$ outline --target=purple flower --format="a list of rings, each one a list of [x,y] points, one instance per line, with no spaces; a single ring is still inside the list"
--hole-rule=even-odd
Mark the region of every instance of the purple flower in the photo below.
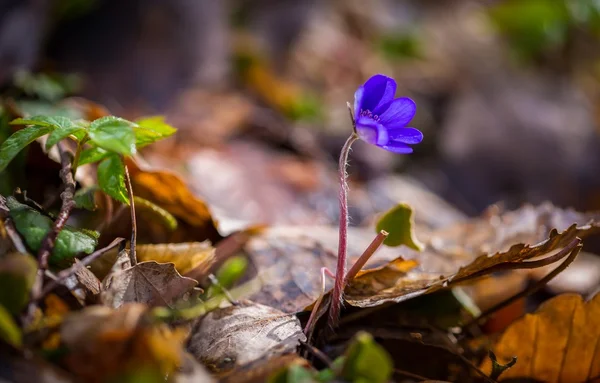
[[[419,130],[406,126],[412,119],[416,112],[416,104],[409,98],[403,97],[394,99],[397,86],[395,80],[384,75],[379,74],[373,76],[355,91],[354,114],[356,126],[356,131],[361,139],[366,142],[395,153],[410,153],[414,150],[408,145],[421,143],[423,135]]]

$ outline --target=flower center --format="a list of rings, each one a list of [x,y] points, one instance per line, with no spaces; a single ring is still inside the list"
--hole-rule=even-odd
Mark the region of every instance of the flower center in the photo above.
[[[373,115],[373,114],[370,110],[366,109],[368,110],[361,110],[360,115],[360,116],[365,117],[367,117],[375,121],[379,121],[380,117],[377,115]]]

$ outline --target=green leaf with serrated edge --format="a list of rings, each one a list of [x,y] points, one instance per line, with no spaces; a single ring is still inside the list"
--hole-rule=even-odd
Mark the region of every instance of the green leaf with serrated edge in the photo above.
[[[160,116],[155,116],[142,119],[136,121],[137,127],[134,127],[134,131],[136,138],[136,144],[137,148],[141,148],[157,141],[173,135],[177,130],[165,122],[164,117]]]
[[[65,128],[59,128],[54,130],[49,136],[46,142],[46,150],[48,150],[53,146],[63,139],[71,135],[75,136],[79,142],[81,136],[85,135],[85,129],[75,125]],[[82,135],[78,133],[84,133]]]
[[[4,170],[15,156],[28,145],[38,138],[50,132],[52,128],[44,126],[31,126],[20,130],[11,135],[6,141],[4,141],[0,147],[0,172]]]
[[[370,334],[363,332],[359,332],[355,336],[353,341],[345,353],[345,362],[342,371],[342,377],[347,380],[353,382],[360,382],[383,383],[388,382],[393,371],[393,363],[391,358],[384,348],[375,342]]]
[[[376,225],[376,231],[379,232],[383,230],[390,233],[383,243],[388,246],[393,247],[404,245],[418,251],[422,250],[423,246],[416,237],[414,231],[414,225],[413,212],[411,207],[404,203],[400,203],[385,213],[384,213],[378,221]]]
[[[95,211],[97,207],[95,201],[95,193],[98,189],[98,186],[94,185],[92,186],[80,189],[74,194],[75,207],[85,209],[91,211]]]
[[[90,140],[100,147],[108,151],[125,155],[132,155],[136,153],[136,148],[135,143],[136,139],[133,129],[137,124],[114,116],[106,116],[93,121],[89,127],[89,132]]]
[[[116,200],[129,205],[129,198],[125,183],[125,168],[122,160],[118,155],[112,154],[101,162],[98,167],[97,173],[99,186],[104,192]]]
[[[100,148],[94,147],[95,148],[86,149],[81,152],[79,160],[78,166],[85,165],[85,164],[97,162],[111,155],[111,153],[104,150]]]
[[[144,209],[149,211],[156,215],[160,219],[169,230],[174,231],[178,226],[176,218],[170,213],[164,209],[157,205],[152,202],[140,197],[134,196],[134,199],[136,210],[140,209]]]
[[[20,329],[9,312],[0,304],[0,339],[16,347],[20,347],[22,344],[22,334]]]
[[[34,125],[38,126],[51,127],[55,129],[62,127],[65,128],[73,125],[73,122],[69,118],[62,116],[56,116],[39,115],[26,118],[19,118],[12,121],[11,122],[12,125]]]
[[[32,250],[37,252],[40,248],[43,240],[47,234],[52,228],[53,224],[52,220],[48,217],[28,206],[20,203],[14,197],[8,197],[6,203],[10,211],[10,216],[14,222],[17,230],[23,237],[28,247]],[[92,253],[97,245],[97,232],[95,237],[86,232],[74,228],[70,226],[65,226],[58,236],[52,253],[50,258],[50,262],[54,263],[73,258],[80,253],[84,253],[88,254]]]
[[[12,315],[18,315],[27,304],[29,302],[30,292],[35,280],[37,271],[37,262],[30,254],[10,253],[0,258],[0,306],[4,306]]]

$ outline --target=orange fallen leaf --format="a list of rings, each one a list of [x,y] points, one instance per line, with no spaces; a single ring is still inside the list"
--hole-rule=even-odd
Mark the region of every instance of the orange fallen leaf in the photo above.
[[[525,378],[546,382],[574,382],[595,381],[600,378],[600,293],[585,303],[580,295],[564,294],[547,301],[533,314],[529,314],[512,324],[503,334],[493,350],[501,364],[514,356],[518,358],[516,364],[501,375],[501,380],[512,378]],[[491,360],[486,360],[482,366],[483,371],[491,372]]]
[[[215,249],[207,242],[193,242],[191,243],[175,243],[147,245],[140,245],[136,247],[136,253],[139,261],[155,261],[159,263],[173,263],[180,274],[184,275],[195,269],[195,276],[204,272],[205,276],[215,260]]]
[[[92,306],[67,317],[61,327],[61,338],[68,351],[63,360],[65,367],[82,381],[91,382],[104,382],[138,372],[142,371],[160,379],[175,371],[182,363],[183,351],[182,347],[187,333],[181,329],[171,329],[166,325],[150,321],[146,316],[147,307],[140,304],[126,304],[115,310],[102,306]]]

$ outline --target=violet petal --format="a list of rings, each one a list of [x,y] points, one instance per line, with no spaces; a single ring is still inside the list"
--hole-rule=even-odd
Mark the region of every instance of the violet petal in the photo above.
[[[416,129],[411,127],[401,128],[388,129],[389,141],[392,142],[400,142],[406,144],[419,144],[423,140],[423,136],[422,132]]]
[[[401,154],[405,154],[412,153],[413,149],[409,146],[405,144],[398,142],[389,142],[388,145],[382,146],[381,147],[386,150],[392,152]]]
[[[378,123],[370,118],[364,116],[359,118],[356,122],[356,130],[360,138],[367,143],[379,146],[386,145],[389,140],[387,129],[382,125]]]
[[[378,109],[385,110],[394,97],[397,86],[395,80],[384,75],[379,74],[373,76],[363,85],[364,91],[361,104],[360,102],[359,112],[363,110],[367,110],[374,112]]]
[[[400,128],[406,126],[413,118],[416,112],[416,105],[414,101],[409,98],[404,97],[402,98],[398,98],[393,101],[385,112],[379,116],[379,122],[384,125],[389,129]]]

